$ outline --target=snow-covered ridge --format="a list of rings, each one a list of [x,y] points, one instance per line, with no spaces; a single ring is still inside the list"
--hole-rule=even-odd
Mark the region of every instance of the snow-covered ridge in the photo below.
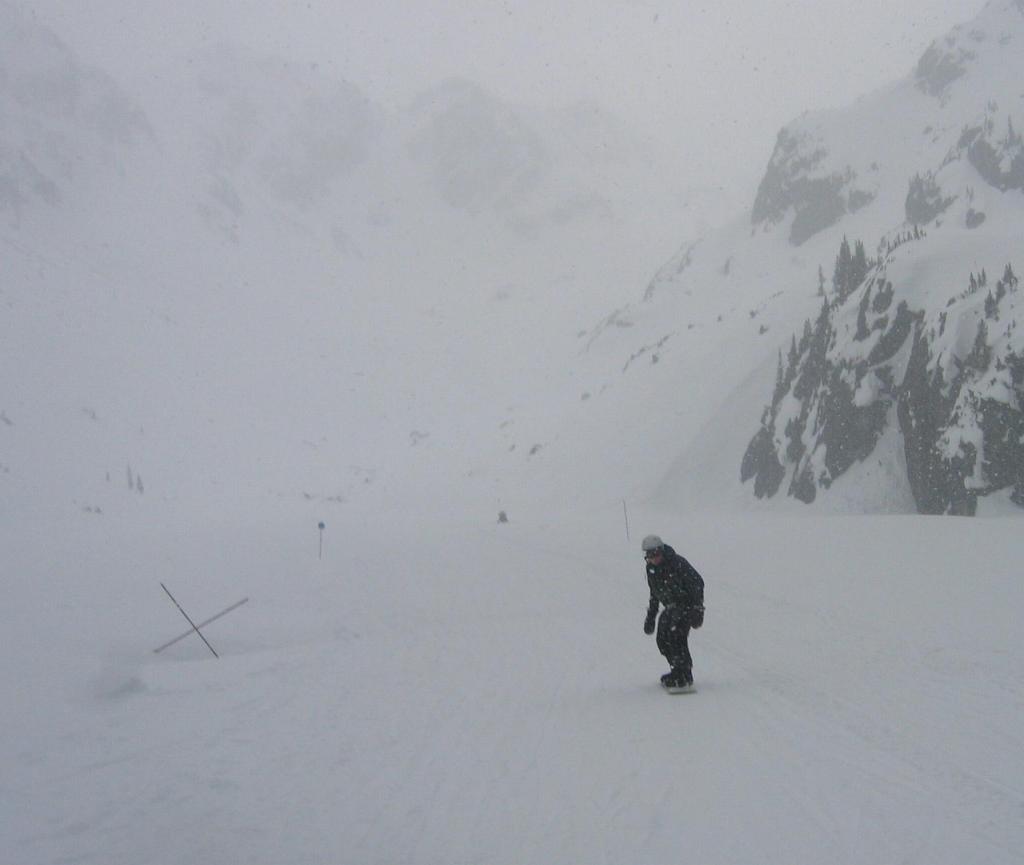
[[[876,220],[889,217],[895,195],[905,194],[916,172],[937,169],[950,152],[966,148],[973,164],[984,167],[984,177],[1002,188],[1019,188],[1019,167],[1000,166],[1005,157],[1016,155],[992,140],[993,133],[1003,135],[1009,119],[1020,112],[1019,72],[1024,66],[1024,16],[1017,1],[992,0],[973,22],[957,28],[925,51],[908,80],[867,96],[843,112],[810,112],[781,130],[751,211],[752,225],[764,231],[785,223],[791,243],[797,246],[879,199]]]
[[[933,98],[929,147],[920,149],[898,139],[901,156],[872,149],[863,157],[918,167],[908,184],[902,225],[894,213],[878,210],[871,224],[881,236],[873,269],[862,266],[852,275],[847,240],[835,260],[832,288],[813,327],[809,321],[779,363],[775,391],[742,461],[741,481],[752,480],[756,497],[772,497],[785,484],[787,494],[809,503],[855,465],[871,458],[895,467],[893,477],[904,476],[918,512],[975,514],[978,498],[1008,489],[1011,501],[1024,506],[1024,449],[1024,342],[1016,329],[1022,314],[1013,264],[1020,268],[1019,228],[1024,218],[1024,146],[1019,132],[1021,87],[1005,67],[1024,72],[1024,19],[1020,3],[992,2],[975,21],[930,46],[914,73],[917,89]],[[794,229],[812,206],[795,206]],[[905,88],[898,91],[914,108],[918,103]],[[946,148],[939,161],[934,156],[936,144]],[[768,173],[776,169],[778,148]],[[838,117],[831,135],[843,126]]]
[[[738,501],[788,496],[804,502],[867,510],[975,513],[981,500],[1024,502],[1024,490],[1016,465],[1024,463],[1017,439],[1024,425],[1017,277],[1022,267],[1019,229],[1024,222],[1024,150],[1019,130],[1024,129],[1024,18],[1021,3],[992,0],[977,17],[933,43],[905,79],[867,95],[846,109],[806,113],[781,130],[747,223],[687,241],[650,281],[642,305],[619,311],[613,321],[632,325],[594,332],[618,335],[618,367],[643,353],[673,365],[679,378],[710,374],[721,385],[713,418],[680,454],[658,489],[664,501]],[[748,406],[752,366],[739,374],[740,341],[745,338],[749,360],[780,366],[759,423]],[[717,333],[736,350],[729,363],[694,364],[693,351]],[[736,448],[728,474],[716,468],[725,448]],[[649,349],[669,333],[675,336],[655,356]],[[738,425],[750,425],[742,445],[733,434]]]
[[[992,43],[1002,48],[1021,37],[1021,23],[1014,13],[1024,16],[1024,4],[1019,0],[990,0],[972,23],[957,27],[942,39],[936,41],[924,52],[915,69],[914,75],[917,86],[930,96],[946,101],[955,82],[968,74],[972,66],[985,61],[983,55],[992,50]]]
[[[908,269],[923,267],[912,247],[928,245],[928,238],[917,229],[899,238],[866,277],[854,276],[852,291],[839,286],[836,294],[824,299],[816,323],[807,321],[799,341],[794,335],[785,361],[780,354],[774,394],[741,463],[741,481],[752,481],[756,497],[772,497],[781,490],[808,504],[857,463],[872,457],[889,464],[902,464],[918,512],[975,514],[979,497],[1007,490],[1013,502],[1024,507],[1024,338],[1017,325],[1024,312],[1016,274],[1008,263],[1000,278],[990,280],[986,271],[970,275],[968,285],[942,302],[909,288]],[[845,261],[851,260],[845,245],[836,269]],[[898,429],[898,437],[884,435],[890,427]]]
[[[67,182],[99,165],[118,167],[125,147],[150,129],[143,110],[102,71],[83,66],[72,53],[50,30],[38,25],[12,4],[0,2],[0,115],[5,119],[0,134],[0,212],[16,225],[25,211],[35,205],[53,206],[63,199]]]

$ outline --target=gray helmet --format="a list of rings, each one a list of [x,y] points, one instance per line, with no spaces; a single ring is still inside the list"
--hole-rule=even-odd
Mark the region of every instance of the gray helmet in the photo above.
[[[652,534],[645,537],[642,542],[642,551],[646,553],[664,547],[664,543],[660,537]]]

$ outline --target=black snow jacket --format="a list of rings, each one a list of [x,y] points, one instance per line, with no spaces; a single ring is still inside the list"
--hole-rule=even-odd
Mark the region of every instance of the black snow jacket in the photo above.
[[[660,605],[667,607],[675,606],[684,608],[703,607],[704,581],[695,568],[683,557],[677,554],[671,546],[665,545],[662,561],[657,565],[647,561],[646,568],[647,578],[650,590],[650,600],[647,619],[652,621],[657,614]]]

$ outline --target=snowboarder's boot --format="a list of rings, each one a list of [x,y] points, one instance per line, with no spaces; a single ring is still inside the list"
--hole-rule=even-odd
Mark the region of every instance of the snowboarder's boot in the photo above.
[[[661,677],[661,684],[667,690],[674,693],[679,693],[693,690],[693,684],[692,675],[690,671],[684,668],[677,667]]]

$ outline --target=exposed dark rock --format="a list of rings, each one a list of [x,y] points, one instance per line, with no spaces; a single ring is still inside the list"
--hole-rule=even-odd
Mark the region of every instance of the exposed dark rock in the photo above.
[[[699,241],[687,245],[682,248],[663,266],[649,283],[642,298],[646,303],[652,300],[660,286],[673,284],[678,277],[692,264],[695,251],[699,245]]]
[[[986,221],[986,214],[983,212],[978,212],[973,209],[969,209],[966,214],[965,219],[965,224],[968,229],[976,229]]]
[[[870,335],[871,331],[868,326],[867,317],[868,306],[871,300],[871,290],[870,286],[864,292],[858,309],[857,330],[855,336],[856,341],[864,341]]]
[[[949,510],[956,483],[948,465],[939,455],[937,446],[940,435],[951,408],[941,370],[937,367],[930,371],[930,349],[923,328],[919,327],[916,333],[897,405],[897,414],[903,439],[908,479],[918,512],[924,514],[942,514]]]
[[[905,211],[907,222],[923,225],[929,223],[944,212],[955,200],[955,196],[943,196],[942,191],[936,182],[933,174],[929,172],[925,176],[917,175],[911,179],[905,204]]]
[[[991,486],[996,489],[1012,486],[1015,490],[1024,491],[1024,413],[996,400],[986,398],[980,402],[981,425],[984,435],[985,449],[982,469]]]
[[[1016,320],[1018,280],[1009,264],[994,289],[989,289],[984,268],[943,310],[914,310],[901,298],[894,315],[889,311],[896,291],[882,262],[874,265],[874,273],[844,300],[825,301],[814,325],[806,322],[799,344],[794,336],[785,366],[781,356],[772,399],[744,456],[740,479],[754,479],[757,497],[774,496],[790,475],[787,494],[808,504],[855,465],[873,454],[893,417],[901,437],[907,480],[918,513],[974,515],[980,496],[1008,489],[1010,500],[1024,506],[1024,351],[1016,335]],[[971,350],[961,358],[951,354],[949,331],[961,335],[968,326],[977,328]],[[866,357],[859,346],[877,330],[881,334]],[[849,325],[855,309],[856,330]],[[780,441],[775,430],[785,431]]]
[[[864,190],[852,189],[848,196],[847,208],[850,213],[854,213],[871,203],[876,198],[875,194]]]
[[[834,225],[848,211],[842,193],[845,183],[843,178],[837,174],[824,178],[803,178],[796,181],[790,186],[794,201],[795,215],[790,232],[790,243],[798,246],[820,231]]]
[[[896,317],[891,326],[883,334],[868,356],[867,363],[871,365],[883,363],[891,359],[899,351],[910,334],[915,317],[910,311],[905,302],[901,301],[897,309]]]
[[[752,220],[753,224],[776,223],[782,219],[793,202],[790,185],[794,177],[813,168],[821,162],[827,154],[823,148],[809,154],[799,154],[799,139],[784,128],[778,134],[775,148],[757,192],[752,212]]]
[[[832,375],[829,388],[823,396],[822,405],[824,419],[819,438],[825,449],[824,463],[828,473],[828,482],[842,475],[856,462],[866,459],[872,452],[884,428],[890,402],[884,398],[864,406],[854,404],[854,390],[846,380],[841,369],[837,368]],[[866,374],[874,375],[862,367],[859,371],[858,382]]]
[[[892,283],[883,281],[874,296],[871,308],[874,313],[879,314],[884,313],[890,306],[894,295]]]
[[[1011,120],[1007,119],[1005,133],[996,133],[995,107],[991,106],[984,124],[966,128],[961,135],[954,156],[965,153],[970,163],[987,183],[1001,191],[1024,189],[1024,141],[1014,129]]]
[[[1024,155],[1018,145],[1017,152],[1011,155],[1009,168],[1004,171],[1002,167],[1004,158],[1007,154],[1007,148],[997,148],[983,138],[979,138],[968,148],[968,159],[986,181],[1001,191],[1024,188]]]
[[[816,497],[817,488],[814,482],[813,473],[809,464],[804,464],[803,468],[795,474],[789,488],[789,495],[807,504],[813,503]]]
[[[758,190],[751,215],[753,225],[776,225],[792,211],[794,215],[789,238],[792,244],[799,245],[819,232],[833,225],[844,215],[866,206],[875,197],[872,193],[851,187],[857,174],[851,169],[814,176],[814,172],[828,156],[828,151],[806,136],[798,136],[784,128],[778,135],[776,145]]]
[[[776,494],[785,475],[785,470],[779,461],[774,446],[772,429],[762,427],[749,443],[741,463],[741,481],[745,482],[754,477],[754,493],[757,498],[770,498]]]
[[[967,73],[967,62],[976,56],[969,50],[948,45],[944,46],[933,44],[925,52],[920,59],[915,70],[915,76],[918,86],[930,96],[940,97],[952,83]]]

